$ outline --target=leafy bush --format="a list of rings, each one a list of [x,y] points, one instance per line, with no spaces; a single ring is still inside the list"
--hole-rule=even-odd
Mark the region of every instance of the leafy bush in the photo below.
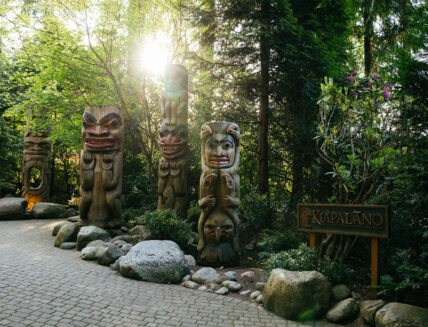
[[[279,226],[275,225],[276,229],[269,229],[264,231],[263,239],[266,249],[275,252],[291,249],[299,246],[302,240],[298,232],[294,229],[284,228],[284,226]]]
[[[321,273],[334,284],[348,283],[352,270],[342,263],[333,261],[327,257],[320,257],[316,250],[309,248],[306,244],[302,243],[298,248],[285,251],[274,254],[264,262],[264,266],[267,275],[270,275],[271,271],[276,268],[280,268],[292,271],[317,271]]]
[[[179,244],[182,248],[187,246],[188,242],[191,237],[196,237],[196,234],[192,230],[191,224],[187,221],[177,216],[173,209],[166,209],[164,210],[158,210],[150,212],[146,212],[144,216],[144,223],[148,228],[152,234],[156,239],[166,239],[171,240]]]

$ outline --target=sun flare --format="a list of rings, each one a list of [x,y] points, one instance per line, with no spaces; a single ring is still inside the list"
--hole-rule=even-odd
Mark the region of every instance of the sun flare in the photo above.
[[[171,53],[170,44],[171,46],[171,41],[169,37],[166,33],[161,32],[157,32],[157,33],[150,35],[145,39],[144,44],[141,51],[141,57],[142,67],[145,72],[156,75],[160,75],[163,73],[166,66],[170,61]]]

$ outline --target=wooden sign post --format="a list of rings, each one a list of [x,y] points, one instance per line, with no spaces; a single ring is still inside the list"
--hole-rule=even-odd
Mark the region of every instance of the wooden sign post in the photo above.
[[[371,237],[371,286],[376,287],[378,275],[378,238],[389,238],[389,224],[388,207],[379,205],[359,205],[303,204],[301,203],[297,205],[297,231],[309,232],[309,239],[310,247],[314,249],[316,247],[317,233],[327,233]]]

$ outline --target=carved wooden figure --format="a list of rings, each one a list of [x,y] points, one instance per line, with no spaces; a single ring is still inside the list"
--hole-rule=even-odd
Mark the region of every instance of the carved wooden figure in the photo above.
[[[121,219],[122,170],[123,166],[123,157],[122,142],[124,129],[122,112],[118,108],[110,106],[90,106],[85,109],[83,116],[83,123],[82,134],[84,149],[81,153],[80,166],[80,194],[82,198],[79,208],[81,221],[87,225],[93,225],[104,228],[115,228],[120,227]]]
[[[50,171],[49,166],[51,150],[51,146],[45,136],[34,134],[31,130],[27,130],[24,134],[23,168],[23,191],[22,195],[28,202],[27,210],[30,210],[34,204],[49,200],[50,182]]]
[[[239,263],[239,218],[237,212],[240,202],[240,180],[237,171],[239,163],[239,149],[240,131],[237,124],[228,122],[211,122],[203,124],[201,135],[202,140],[201,149],[202,173],[200,181],[200,196],[199,205],[202,210],[198,225],[198,234],[199,238],[198,249],[198,261],[201,265],[222,266],[231,266]]]
[[[188,143],[187,111],[188,97],[187,93],[188,73],[182,65],[169,65],[166,70],[164,88],[161,100],[162,118],[162,125],[160,129],[160,148],[162,157],[159,163],[158,176],[158,209],[164,209],[169,208],[174,209],[177,214],[182,217],[186,217],[187,203],[187,165]]]

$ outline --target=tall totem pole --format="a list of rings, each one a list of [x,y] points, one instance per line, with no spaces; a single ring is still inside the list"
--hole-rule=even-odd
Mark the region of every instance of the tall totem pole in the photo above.
[[[231,266],[239,263],[239,221],[237,210],[240,205],[240,180],[237,171],[239,163],[239,151],[240,131],[237,124],[228,122],[209,122],[202,126],[201,136],[202,140],[201,148],[202,174],[200,180],[200,196],[199,205],[202,210],[198,224],[199,241],[198,246],[198,261],[201,265],[222,266]]]
[[[122,113],[118,108],[110,106],[89,106],[85,108],[83,116],[83,123],[82,134],[84,149],[81,153],[80,164],[80,194],[82,198],[79,206],[80,216],[83,224],[88,225],[93,225],[104,228],[115,228],[120,227],[121,221],[121,202],[123,157],[122,142],[124,131],[123,117]]]
[[[49,200],[50,184],[50,166],[49,164],[51,152],[51,145],[47,140],[45,136],[41,134],[35,134],[29,129],[24,132],[23,168],[23,189],[22,196],[27,200],[28,204],[27,209],[30,210],[34,204]],[[33,182],[37,180],[37,184]]]
[[[160,130],[160,148],[162,156],[159,163],[158,176],[158,202],[157,209],[163,209],[170,208],[175,210],[176,214],[182,217],[186,217],[187,203],[187,169],[188,141],[188,127],[187,122],[188,112],[188,73],[185,67],[181,65],[169,65],[166,70],[163,95],[161,99],[162,123]]]

